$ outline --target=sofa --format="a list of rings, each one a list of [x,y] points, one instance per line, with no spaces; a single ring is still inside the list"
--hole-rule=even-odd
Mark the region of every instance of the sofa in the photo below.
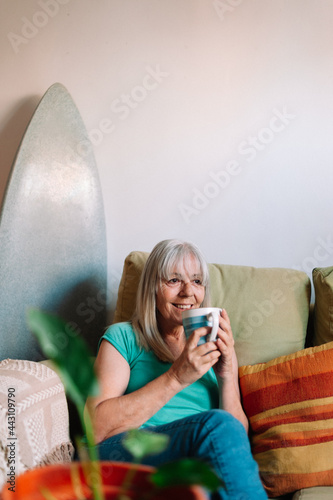
[[[333,498],[333,267],[313,269],[313,286],[306,272],[291,269],[254,267],[218,264],[209,264],[211,283],[211,306],[226,308],[231,320],[239,366],[240,385],[243,405],[250,422],[250,439],[254,457],[258,463],[262,479],[270,498],[289,500],[317,500]],[[29,415],[29,423],[17,431],[16,453],[21,464],[19,472],[46,463],[72,460],[73,452],[69,431],[68,411],[62,411],[66,402],[59,380],[54,378],[52,387],[57,386],[59,393],[39,387],[41,376],[27,381],[21,394],[16,392],[16,400],[23,413],[27,410],[21,400],[30,402],[29,411],[33,410],[36,399],[36,415]],[[113,322],[128,321],[133,313],[138,282],[148,253],[135,251],[125,259]],[[0,375],[2,382],[1,419],[8,422],[7,393],[13,374],[10,367],[19,362],[5,359],[0,365]],[[4,481],[9,454],[1,444],[0,480]],[[51,408],[55,395],[60,412]],[[50,376],[54,371],[45,364],[43,369]],[[25,361],[27,369],[40,364]],[[0,437],[5,437],[7,430],[3,428]],[[312,285],[314,300],[310,304]],[[70,426],[74,425],[70,415]],[[51,420],[57,414],[56,422]],[[46,423],[49,431],[45,431]]]

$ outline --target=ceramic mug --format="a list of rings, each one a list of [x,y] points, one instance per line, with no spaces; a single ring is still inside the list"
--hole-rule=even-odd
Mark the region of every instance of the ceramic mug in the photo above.
[[[193,331],[201,327],[211,327],[211,331],[207,335],[200,338],[198,345],[203,344],[203,343],[216,340],[217,333],[219,326],[219,319],[222,309],[218,308],[210,307],[202,308],[191,309],[187,310],[182,313],[182,320],[185,332],[187,339]]]

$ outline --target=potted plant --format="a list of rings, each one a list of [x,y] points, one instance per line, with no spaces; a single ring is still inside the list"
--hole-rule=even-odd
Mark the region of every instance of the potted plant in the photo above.
[[[206,464],[192,459],[184,459],[156,468],[146,466],[139,464],[145,455],[158,453],[164,450],[168,444],[168,436],[135,429],[128,432],[123,444],[134,457],[133,463],[99,461],[94,439],[92,421],[87,413],[83,419],[83,412],[86,399],[98,394],[98,381],[94,371],[93,360],[85,343],[69,325],[59,318],[39,310],[29,310],[28,315],[28,325],[37,338],[46,357],[52,360],[58,373],[64,384],[68,396],[76,405],[87,440],[86,455],[78,463],[50,465],[28,471],[17,477],[14,492],[4,488],[2,494],[2,500],[80,500],[94,498],[94,500],[149,500],[166,500],[172,496],[173,500],[201,500],[208,499],[205,490],[213,491],[222,486],[222,482]]]

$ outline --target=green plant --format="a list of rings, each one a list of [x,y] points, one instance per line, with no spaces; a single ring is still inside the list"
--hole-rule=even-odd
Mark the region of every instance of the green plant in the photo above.
[[[84,410],[86,399],[91,396],[96,396],[98,393],[98,382],[93,365],[93,360],[85,343],[68,324],[61,319],[57,317],[41,311],[32,309],[28,311],[27,318],[28,326],[36,337],[46,357],[52,360],[64,385],[67,395],[74,403],[77,409],[81,422],[82,428],[85,429],[88,453],[90,461],[90,470],[91,474],[87,474],[87,477],[92,477],[91,486],[95,500],[103,500],[102,487],[101,489],[98,459],[98,455],[96,450],[93,429],[93,424],[88,413],[84,419]]]
[[[42,311],[33,309],[28,311],[27,319],[29,327],[36,337],[46,357],[52,360],[63,382],[68,396],[75,404],[81,419],[82,426],[86,434],[88,454],[90,461],[90,470],[98,471],[98,456],[95,444],[92,421],[88,413],[83,417],[86,398],[98,395],[98,381],[94,369],[93,359],[85,343],[70,326],[60,318]],[[222,481],[217,476],[205,463],[192,459],[184,459],[159,467],[151,476],[151,480],[157,488],[179,485],[188,485],[199,484],[212,492],[223,485]],[[133,455],[134,463],[140,463],[146,455],[161,453],[168,445],[168,436],[142,430],[134,429],[128,432],[123,442],[124,447]],[[94,479],[90,484],[95,500],[102,500],[103,496],[99,474],[90,474]],[[129,486],[135,472],[133,468],[128,474],[123,485],[124,489]]]

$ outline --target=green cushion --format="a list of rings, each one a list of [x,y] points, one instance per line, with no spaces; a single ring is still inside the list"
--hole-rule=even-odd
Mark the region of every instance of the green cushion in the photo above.
[[[333,486],[326,486],[322,487],[315,487],[303,489],[295,493],[293,497],[292,496],[292,500],[331,500],[333,497]]]
[[[119,287],[116,308],[113,320],[113,323],[116,323],[130,320],[134,311],[137,290],[141,274],[142,271],[149,254],[145,252],[131,252],[125,260],[121,279]]]
[[[324,268],[315,268],[312,273],[315,292],[314,323],[314,345],[320,345],[329,342],[333,340],[333,267],[328,267]]]
[[[240,365],[265,362],[276,357],[300,350],[304,347],[309,312],[310,292],[310,281],[306,273],[300,271],[278,268],[259,268],[218,264],[209,264],[209,268],[211,280],[211,305],[225,308],[229,314],[236,343],[236,351]],[[134,311],[136,292],[141,272],[149,254],[145,252],[133,252],[126,258],[120,284],[114,322],[125,321],[130,319]]]
[[[275,357],[297,351],[304,347],[308,320],[311,285],[308,276],[303,272],[292,270],[276,268],[260,268],[215,264],[210,266],[212,298],[212,305],[226,308],[229,315],[236,343],[236,349],[239,365],[265,362]]]

